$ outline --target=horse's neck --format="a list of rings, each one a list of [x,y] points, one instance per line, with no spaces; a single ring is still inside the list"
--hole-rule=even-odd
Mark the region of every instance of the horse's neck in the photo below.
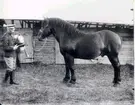
[[[67,33],[58,29],[55,34],[53,34],[56,40],[60,43],[63,39],[64,37]]]
[[[72,39],[71,40],[75,39],[79,37],[82,37],[86,34],[84,32],[77,30],[73,32],[66,32],[64,29],[60,28],[57,27],[55,30],[56,31],[54,35],[54,36],[59,43],[64,40],[67,39],[68,40]]]

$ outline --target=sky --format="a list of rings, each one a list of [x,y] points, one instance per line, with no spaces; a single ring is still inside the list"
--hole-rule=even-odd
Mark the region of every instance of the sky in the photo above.
[[[84,21],[97,22],[116,23],[133,24],[133,11],[129,10],[132,8],[133,8],[133,0],[0,0],[0,18],[11,19],[42,19],[45,17],[56,17],[61,18],[67,20]]]

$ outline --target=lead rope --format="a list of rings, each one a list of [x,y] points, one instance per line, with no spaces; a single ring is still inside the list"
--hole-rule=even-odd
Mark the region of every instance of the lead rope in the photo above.
[[[44,47],[47,41],[47,38],[45,38],[44,42],[41,48],[37,50],[33,50],[37,52],[38,52],[42,50]]]

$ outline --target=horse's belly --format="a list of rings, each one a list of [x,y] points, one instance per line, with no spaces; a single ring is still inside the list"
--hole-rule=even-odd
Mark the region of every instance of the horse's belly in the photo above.
[[[92,50],[88,48],[87,49],[84,47],[83,47],[76,49],[71,49],[73,48],[64,50],[66,52],[71,55],[75,58],[86,59],[93,59],[100,55],[100,51],[101,50],[97,49]]]
[[[102,50],[104,46],[102,42],[100,41],[102,40],[94,41],[96,40],[89,41],[91,40],[84,40],[86,41],[81,41],[81,42],[77,44],[75,52],[76,52],[76,56],[79,58],[86,59],[93,59],[99,56],[100,56],[102,51],[100,50]]]
[[[98,48],[94,47],[92,50],[90,47],[88,47],[83,46],[75,50],[74,57],[84,59],[93,59],[99,56],[100,56],[101,52],[100,48],[96,47]]]
[[[88,59],[93,59],[99,56],[100,55],[100,51],[98,49],[97,53],[96,51],[90,51],[87,50],[83,51],[77,52],[76,56],[77,58]]]

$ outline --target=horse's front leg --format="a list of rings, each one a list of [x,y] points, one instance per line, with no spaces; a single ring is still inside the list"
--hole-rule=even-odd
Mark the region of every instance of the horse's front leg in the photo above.
[[[71,78],[70,83],[75,84],[76,82],[75,67],[74,66],[74,57],[73,57],[69,55],[68,58],[68,60],[67,64],[69,69],[71,73]]]
[[[70,71],[68,67],[66,61],[65,63],[66,73],[64,78],[63,81],[64,83],[68,83],[70,79]]]
[[[75,84],[76,80],[76,78],[74,68],[74,59],[71,55],[67,54],[65,54],[64,59],[65,59],[66,73],[65,78],[62,80],[66,81],[70,79],[70,71],[71,73],[71,78],[70,83]]]
[[[68,59],[66,54],[63,54],[65,62],[65,67],[66,71],[65,76],[63,80],[64,83],[68,83],[70,79],[70,71],[68,65]]]
[[[76,82],[76,78],[75,74],[74,63],[70,65],[71,77],[70,83],[75,84]]]

